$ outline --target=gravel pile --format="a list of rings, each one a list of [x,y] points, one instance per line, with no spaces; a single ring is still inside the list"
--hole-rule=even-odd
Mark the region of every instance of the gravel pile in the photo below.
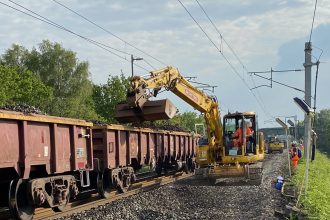
[[[17,104],[15,105],[10,105],[0,106],[1,111],[2,110],[13,111],[20,112],[26,114],[36,114],[47,115],[36,107],[25,104]]]
[[[91,122],[95,125],[102,126],[107,125],[111,124],[106,122],[105,121],[97,120],[91,120]]]
[[[165,130],[174,131],[187,132],[186,130],[178,125],[166,124],[158,125],[152,122],[135,122],[137,123],[132,123],[133,128],[134,127],[147,128],[158,130]]]
[[[163,130],[174,131],[187,132],[186,130],[182,128],[178,125],[165,124],[159,125],[156,124],[152,122],[134,122],[136,123],[132,123],[128,124],[128,126],[142,128],[148,128],[156,130]],[[91,121],[94,125],[105,126],[103,125],[108,125],[111,124],[104,121],[96,120],[91,120]]]
[[[133,219],[227,219],[277,219],[274,215],[274,209],[283,203],[280,196],[280,192],[273,188],[273,182],[278,175],[282,175],[284,171],[283,164],[285,164],[286,154],[278,154],[266,155],[266,159],[264,163],[263,178],[262,184],[258,186],[240,183],[235,186],[210,186],[207,182],[199,180],[186,180],[164,186],[148,192],[144,192],[103,206],[67,217],[61,219]]]

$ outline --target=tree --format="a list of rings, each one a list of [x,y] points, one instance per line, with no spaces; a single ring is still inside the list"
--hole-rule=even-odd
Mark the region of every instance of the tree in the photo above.
[[[29,51],[25,48],[22,46],[15,44],[13,44],[11,48],[7,50],[6,50],[5,54],[1,57],[1,63],[6,65],[9,66],[17,68],[17,69],[21,74],[21,72],[25,72],[27,70],[27,66],[26,63],[28,59],[27,58],[29,55]]]
[[[322,110],[316,114],[315,127],[316,132],[318,137],[317,140],[317,146],[321,151],[326,152],[329,154],[330,152],[330,109],[324,109]]]
[[[47,86],[37,77],[29,71],[18,73],[16,69],[11,67],[0,65],[0,85],[1,83],[0,92],[0,105],[11,105],[19,103],[23,103],[37,107],[45,112],[49,108],[51,103],[53,99],[53,92],[51,87]]]
[[[195,130],[195,124],[204,124],[205,121],[203,116],[200,114],[195,113],[197,112],[189,112],[189,111],[177,115],[172,119],[171,119],[173,123],[179,125],[184,129],[188,131],[194,132]]]
[[[66,50],[58,43],[52,43],[49,41],[45,40],[39,45],[38,49],[34,47],[30,52],[23,47],[14,44],[2,57],[2,63],[17,68],[20,73],[29,70],[45,84],[53,89],[54,98],[48,113],[52,115],[70,117],[74,117],[86,119],[95,119],[98,117],[94,109],[92,97],[93,89],[93,85],[89,78],[89,66],[87,62],[79,62],[76,57],[76,53],[70,50]]]
[[[116,122],[115,118],[114,120],[115,108],[117,104],[126,100],[126,96],[129,85],[129,80],[122,74],[119,76],[111,76],[110,74],[106,84],[100,85],[94,85],[93,94],[93,99],[95,104],[95,108],[96,112],[108,122],[112,123]]]

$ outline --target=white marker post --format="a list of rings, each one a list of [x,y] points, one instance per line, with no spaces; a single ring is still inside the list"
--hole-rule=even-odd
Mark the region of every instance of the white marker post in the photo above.
[[[305,174],[305,196],[307,195],[308,181],[309,159],[310,161],[310,151],[311,133],[311,121],[313,116],[313,112],[310,107],[305,101],[300,99],[297,97],[295,97],[294,100],[295,103],[305,112],[307,121],[307,137],[305,137],[305,140],[307,140],[307,142],[305,142],[306,165]],[[306,135],[306,130],[305,133]]]
[[[289,151],[288,136],[288,127],[281,119],[277,118],[276,117],[276,122],[282,126],[285,130],[286,136],[286,144],[288,152],[287,151],[288,163],[289,175],[291,178],[291,169],[290,158]]]

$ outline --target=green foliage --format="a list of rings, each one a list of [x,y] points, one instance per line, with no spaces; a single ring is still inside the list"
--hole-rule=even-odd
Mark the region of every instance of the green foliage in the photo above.
[[[30,51],[21,46],[13,45],[2,57],[2,63],[16,68],[21,74],[28,70],[32,72],[34,76],[39,78],[44,84],[52,88],[54,96],[52,100],[51,107],[47,109],[49,114],[58,116],[73,117],[87,119],[95,119],[99,118],[94,109],[92,97],[93,89],[93,85],[89,78],[88,63],[86,62],[79,62],[74,52],[63,48],[59,43],[52,43],[46,40],[39,44],[38,49],[34,48]]]
[[[18,73],[16,69],[6,66],[0,65],[0,85],[1,83],[0,92],[0,105],[4,105],[8,104],[10,105],[18,103],[24,103],[35,106],[39,108],[44,111],[49,107],[53,99],[53,92],[51,87],[47,86],[37,77],[33,73],[29,71]]]
[[[299,203],[308,213],[308,218],[319,219],[330,219],[330,159],[326,155],[321,153],[318,150],[316,153],[316,159],[310,164],[307,197],[301,195]],[[303,182],[304,178],[305,166],[305,159],[300,159],[296,175],[294,177],[294,181],[299,188]]]
[[[4,55],[2,56],[1,61],[2,64],[6,64],[8,66],[14,67],[21,73],[26,71],[27,70],[26,63],[28,59],[29,53],[27,49],[22,46],[14,44],[13,43],[12,47],[7,50],[6,51]]]
[[[168,120],[163,120],[155,121],[154,124],[162,127],[163,126],[170,125],[179,127],[186,131],[193,132],[195,132],[195,124],[205,124],[204,118],[203,116],[198,114],[195,112],[183,112],[185,113],[180,113],[173,117],[172,119]],[[199,128],[197,132],[200,134],[204,133],[203,132],[202,129]]]
[[[194,132],[195,130],[195,124],[204,124],[204,117],[200,114],[195,113],[197,112],[185,112],[177,115],[172,119],[171,120],[173,123],[178,125],[188,131]],[[202,130],[201,133],[203,132]]]
[[[108,122],[111,123],[117,122],[114,118],[115,108],[118,103],[125,101],[128,87],[129,87],[129,80],[122,74],[119,76],[112,76],[110,75],[108,79],[106,84],[100,85],[94,85],[93,94],[93,100],[95,104],[95,108],[96,112]]]
[[[318,135],[317,144],[318,149],[329,154],[330,154],[330,109],[322,109],[316,116],[316,121],[314,122],[316,127],[315,128],[317,135]]]
[[[15,70],[11,68],[6,67],[2,65],[0,67],[0,85],[1,83],[0,92],[0,105],[12,104],[13,102],[12,98],[14,97],[17,86],[16,82],[19,76]]]

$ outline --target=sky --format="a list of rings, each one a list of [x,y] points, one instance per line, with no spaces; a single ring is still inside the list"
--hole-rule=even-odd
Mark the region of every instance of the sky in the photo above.
[[[273,0],[263,1],[251,0],[247,1],[239,0],[198,0],[222,36],[214,28],[195,0],[181,0],[184,5],[215,45],[221,49],[222,55],[214,46],[177,0],[160,1],[154,0],[107,0],[88,1],[84,0],[57,0],[105,29],[107,32],[88,22],[52,0],[33,1],[29,0],[0,1],[0,54],[4,53],[13,43],[21,45],[29,49],[36,47],[45,39],[60,43],[65,48],[76,52],[79,61],[89,61],[92,82],[99,84],[105,83],[109,75],[118,75],[122,73],[131,76],[130,54],[145,59],[134,62],[142,67],[134,66],[134,75],[146,75],[150,71],[168,66],[177,67],[183,76],[194,76],[198,82],[216,86],[214,93],[210,93],[218,98],[222,115],[234,111],[256,111],[259,119],[259,127],[275,127],[277,123],[269,123],[275,116],[297,116],[300,121],[305,116],[293,101],[294,97],[304,98],[304,93],[273,83],[272,89],[266,86],[251,90],[249,89],[263,85],[270,85],[270,82],[252,75],[247,72],[275,70],[303,69],[305,42],[309,41],[315,2],[311,0]],[[320,61],[317,88],[317,111],[330,107],[329,90],[330,76],[330,0],[319,0],[317,5],[312,39],[312,62]],[[105,50],[90,43],[83,39],[5,6],[4,4],[26,11],[13,3],[19,4],[78,34],[123,52]],[[304,90],[304,71],[273,73],[273,79],[297,88]],[[158,98],[170,98],[181,112],[193,111],[193,108],[169,92],[163,92]],[[314,89],[316,66],[312,67],[312,96],[314,96]],[[269,78],[266,72],[263,76]],[[235,51],[236,57],[230,50]]]

